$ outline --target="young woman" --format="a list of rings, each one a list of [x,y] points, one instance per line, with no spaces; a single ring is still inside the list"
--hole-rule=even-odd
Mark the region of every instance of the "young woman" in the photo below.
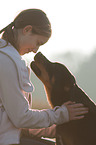
[[[31,93],[33,89],[33,86],[29,78],[28,67],[26,66],[26,62],[22,59],[22,55],[26,53],[32,52],[36,53],[40,46],[47,42],[49,39],[51,35],[51,25],[46,15],[42,10],[36,9],[28,9],[23,11],[15,18],[13,22],[3,29],[0,32],[1,34],[3,31],[2,37],[0,40],[0,144],[4,145],[7,144],[20,144],[20,140],[21,132],[22,128],[32,129],[45,128],[52,126],[53,129],[54,124],[61,124],[68,121],[78,119],[84,118],[84,114],[88,112],[88,109],[86,108],[81,104],[76,104],[72,102],[68,102],[58,108],[41,110],[36,110],[30,109],[28,101],[28,97],[29,93]],[[26,140],[22,143],[23,145],[28,143],[28,140],[24,139]]]

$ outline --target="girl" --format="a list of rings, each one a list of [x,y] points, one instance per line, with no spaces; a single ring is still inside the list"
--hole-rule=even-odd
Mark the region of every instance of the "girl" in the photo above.
[[[36,110],[30,109],[28,101],[28,94],[33,91],[33,86],[29,78],[28,69],[25,62],[22,58],[22,56],[26,53],[32,52],[36,53],[40,46],[47,42],[49,39],[51,35],[51,25],[46,15],[42,10],[36,9],[30,9],[22,11],[16,18],[15,18],[13,22],[3,29],[0,32],[1,34],[3,31],[2,38],[1,40],[0,38],[0,145],[11,144],[20,144],[21,128],[34,129],[43,128],[43,129],[48,127],[54,130],[55,126],[54,124],[58,125],[71,120],[80,119],[84,117],[84,114],[88,112],[88,109],[82,106],[84,105],[81,104],[76,104],[72,102],[68,102],[58,108],[41,110]],[[22,144],[30,144],[26,138]]]

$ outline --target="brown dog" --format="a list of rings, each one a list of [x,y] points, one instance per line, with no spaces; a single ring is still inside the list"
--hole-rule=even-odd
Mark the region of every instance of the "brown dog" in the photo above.
[[[96,145],[96,107],[94,103],[92,101],[86,94],[76,83],[75,77],[71,74],[71,73],[63,64],[57,63],[53,63],[48,60],[43,54],[39,52],[39,54],[38,52],[34,58],[34,60],[31,64],[31,67],[33,71],[37,76],[43,83],[44,84],[48,100],[52,107],[52,108],[56,106],[62,105],[65,102],[69,101],[73,101],[77,103],[82,103],[87,107],[89,108],[89,113],[85,115],[86,116],[82,119],[74,121],[71,121],[62,125],[57,126],[57,144],[60,145]],[[59,141],[60,138],[60,143]],[[62,139],[62,144],[61,142]]]

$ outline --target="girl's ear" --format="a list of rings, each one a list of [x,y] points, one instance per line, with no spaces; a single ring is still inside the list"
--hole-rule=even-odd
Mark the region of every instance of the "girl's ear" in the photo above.
[[[32,32],[32,26],[30,25],[28,25],[24,27],[23,30],[23,34],[28,34],[26,33]]]

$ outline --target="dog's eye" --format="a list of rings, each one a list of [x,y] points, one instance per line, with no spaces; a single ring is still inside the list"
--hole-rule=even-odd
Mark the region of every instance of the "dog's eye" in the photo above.
[[[68,92],[70,89],[69,87],[65,86],[64,85],[64,90]]]
[[[54,75],[51,79],[52,84],[56,83],[55,82],[55,78]]]

